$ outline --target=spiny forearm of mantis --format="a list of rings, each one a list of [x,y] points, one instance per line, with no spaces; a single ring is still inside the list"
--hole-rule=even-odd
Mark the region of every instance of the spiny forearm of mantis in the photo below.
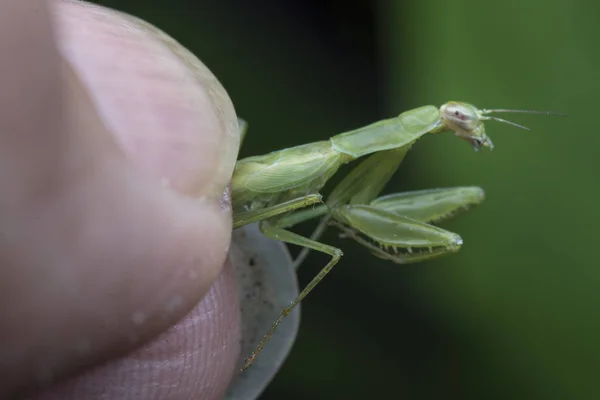
[[[378,197],[399,166],[407,152],[418,139],[425,135],[453,131],[455,135],[471,144],[475,151],[484,146],[493,149],[493,143],[486,133],[484,122],[490,120],[506,123],[524,129],[522,125],[489,115],[498,112],[516,112],[555,115],[565,115],[543,111],[496,109],[478,109],[469,103],[449,102],[440,107],[424,106],[403,113],[396,117],[385,120],[320,141],[243,159],[237,162],[232,180],[232,197],[234,212],[234,229],[257,221],[263,235],[304,248],[294,264],[298,266],[311,249],[331,255],[331,260],[319,273],[281,313],[252,354],[248,357],[242,370],[248,368],[267,342],[279,324],[291,311],[329,272],[342,256],[342,250],[318,241],[328,226],[332,225],[339,229],[343,237],[355,240],[376,256],[399,264],[414,263],[458,251],[463,243],[460,236],[434,225],[464,210],[481,203],[484,198],[483,190],[477,187],[446,188],[395,194]],[[323,204],[320,191],[341,166],[364,156],[368,156],[337,185]],[[287,229],[315,217],[322,219],[309,239]],[[245,122],[241,121],[242,138],[246,128]]]

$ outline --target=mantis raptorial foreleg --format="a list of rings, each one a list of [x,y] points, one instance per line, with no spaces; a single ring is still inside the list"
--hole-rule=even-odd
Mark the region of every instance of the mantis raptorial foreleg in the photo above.
[[[431,223],[438,223],[483,202],[485,195],[483,189],[476,187],[456,187],[452,188],[445,188],[431,189],[391,194],[379,197],[370,202],[369,205],[376,208],[388,211],[414,219],[422,222]]]
[[[387,183],[399,166],[413,143],[409,143],[403,147],[382,151],[369,156],[349,173],[336,187],[328,198],[325,206],[311,210],[302,210],[289,216],[283,223],[290,224],[301,222],[302,218],[315,218],[319,212],[324,215],[311,236],[312,240],[318,240],[325,231],[331,219],[336,214],[332,211],[345,203],[365,204],[377,196]],[[302,250],[294,261],[294,268],[298,268],[311,251],[306,248]]]
[[[296,215],[297,223],[299,218],[306,217],[314,218],[318,211],[323,211],[324,215],[311,235],[311,240],[318,240],[324,233],[331,219],[335,215],[331,212],[344,203],[367,203],[378,195],[390,179],[399,166],[413,143],[409,143],[403,147],[379,152],[369,156],[356,167],[339,183],[329,196],[324,207],[314,211],[308,210],[302,210],[290,216]],[[293,263],[293,268],[298,268],[310,252],[310,248],[303,248]]]
[[[484,197],[483,190],[476,187],[464,188],[436,189],[388,195],[372,200],[383,188],[402,161],[407,151],[409,146],[403,148],[376,153],[370,156],[351,171],[336,187],[328,198],[326,204],[309,209],[301,210],[283,217],[278,224],[285,226],[292,226],[301,222],[318,217],[323,217],[311,236],[311,240],[319,240],[336,212],[331,212],[341,204],[367,204],[376,208],[388,210],[425,223],[436,223],[453,215],[459,211],[464,210],[482,202]],[[294,268],[298,268],[310,252],[309,248],[303,248],[294,261]],[[347,226],[342,230],[339,221],[335,225],[343,231],[347,237],[356,238],[356,231],[351,235]],[[364,244],[362,240],[358,242]]]
[[[439,107],[424,106],[362,128],[334,136],[328,140],[308,144],[240,160],[236,165],[232,181],[232,197],[234,212],[234,228],[259,220],[264,235],[304,248],[297,261],[301,262],[309,250],[316,250],[331,255],[332,259],[279,316],[244,366],[248,367],[281,321],[318,283],[338,261],[342,254],[340,250],[317,241],[330,221],[347,236],[362,244],[376,256],[400,263],[421,261],[459,250],[462,243],[460,236],[432,225],[483,200],[483,191],[478,188],[456,188],[404,193],[378,197],[381,191],[394,173],[411,145],[424,135],[451,131],[477,149],[484,147],[492,148],[493,144],[485,132],[484,121],[493,120],[524,128],[520,125],[487,115],[494,112],[523,112],[553,114],[548,112],[512,110],[480,110],[468,103],[450,102]],[[320,199],[319,192],[340,166],[367,155],[371,155],[348,174],[329,195],[325,205],[314,206]],[[323,218],[309,239],[284,229],[317,217]],[[304,209],[311,204],[313,209]],[[241,129],[245,132],[245,122]]]
[[[483,202],[485,196],[483,190],[478,187],[456,187],[452,188],[443,188],[397,193],[376,198],[367,205],[371,207],[387,211],[428,224],[437,224],[477,205]],[[311,236],[311,240],[318,240],[329,225],[333,225],[343,232],[343,237],[352,238],[364,245],[368,242],[361,238],[358,232],[336,220],[331,221],[335,214],[324,204],[306,210],[302,210],[284,217],[278,222],[288,227],[313,218],[323,217]],[[294,261],[294,268],[298,268],[310,251],[305,247]],[[373,251],[372,243],[366,246]]]

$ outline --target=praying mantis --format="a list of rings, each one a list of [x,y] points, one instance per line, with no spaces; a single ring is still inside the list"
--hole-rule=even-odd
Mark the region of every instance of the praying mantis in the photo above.
[[[407,152],[417,140],[425,135],[453,131],[455,135],[469,143],[476,151],[482,147],[493,149],[493,143],[486,133],[484,122],[490,120],[506,123],[522,129],[529,129],[521,125],[490,115],[494,113],[509,112],[555,115],[565,115],[546,111],[498,109],[479,109],[465,102],[448,102],[439,107],[428,105],[404,112],[396,117],[380,121],[358,129],[336,135],[329,139],[241,159],[236,164],[231,184],[234,229],[257,221],[264,236],[304,248],[293,264],[297,268],[309,252],[315,250],[329,255],[331,259],[313,279],[281,313],[252,354],[247,358],[242,371],[249,367],[282,321],[315,287],[339,261],[343,254],[341,249],[317,241],[329,225],[340,230],[342,236],[356,241],[376,256],[400,264],[407,264],[430,259],[458,251],[463,243],[459,235],[433,225],[481,203],[485,196],[480,187],[461,187],[434,189],[378,196],[398,168]],[[331,192],[324,203],[320,191],[341,166],[365,157]],[[310,238],[291,232],[288,228],[313,218],[322,218]],[[241,129],[245,134],[246,124],[240,120]]]

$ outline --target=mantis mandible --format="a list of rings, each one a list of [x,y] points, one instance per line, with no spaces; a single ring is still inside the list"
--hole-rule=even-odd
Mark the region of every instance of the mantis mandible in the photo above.
[[[293,264],[298,266],[311,249],[328,254],[332,258],[313,279],[277,318],[256,349],[246,360],[243,370],[249,367],[285,316],[324,278],[343,255],[342,250],[318,241],[328,225],[339,228],[343,237],[351,238],[364,246],[376,256],[400,264],[406,264],[430,259],[459,250],[463,241],[459,235],[432,225],[482,202],[484,198],[483,190],[477,187],[460,187],[401,193],[377,197],[399,166],[407,152],[418,139],[425,135],[453,131],[455,135],[471,144],[475,151],[482,147],[493,148],[493,143],[485,132],[484,121],[492,120],[527,129],[523,126],[488,114],[503,112],[515,112],[554,115],[565,115],[544,111],[493,109],[478,109],[473,105],[462,102],[447,102],[439,108],[430,105],[417,108],[358,129],[336,135],[327,140],[315,142],[244,159],[237,161],[232,180],[232,197],[234,213],[233,229],[258,221],[261,232],[268,237],[304,248]],[[368,156],[337,185],[324,203],[319,192],[340,167],[364,156]],[[322,219],[310,238],[291,232],[287,228],[317,217]],[[241,120],[242,129],[245,134],[245,123]]]

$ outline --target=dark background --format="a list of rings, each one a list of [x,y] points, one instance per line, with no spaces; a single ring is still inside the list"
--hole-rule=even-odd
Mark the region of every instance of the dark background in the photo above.
[[[251,125],[241,156],[248,156],[321,139],[423,105],[461,99],[487,109],[496,107],[557,110],[571,114],[569,118],[517,115],[511,118],[533,128],[530,133],[492,122],[486,127],[496,145],[496,150],[476,153],[450,134],[420,139],[405,161],[387,191],[477,184],[487,190],[484,205],[443,226],[462,235],[465,243],[460,253],[431,262],[402,266],[376,260],[364,249],[329,234],[323,240],[341,247],[346,255],[340,264],[303,304],[301,331],[287,362],[262,399],[400,398],[413,399],[600,399],[600,266],[596,258],[599,245],[600,143],[598,126],[600,82],[600,4],[594,1],[534,0],[375,1],[307,0],[104,0],[99,3],[139,16],[167,32],[201,58],[225,86],[239,114]],[[313,253],[298,274],[306,283],[328,259]]]

